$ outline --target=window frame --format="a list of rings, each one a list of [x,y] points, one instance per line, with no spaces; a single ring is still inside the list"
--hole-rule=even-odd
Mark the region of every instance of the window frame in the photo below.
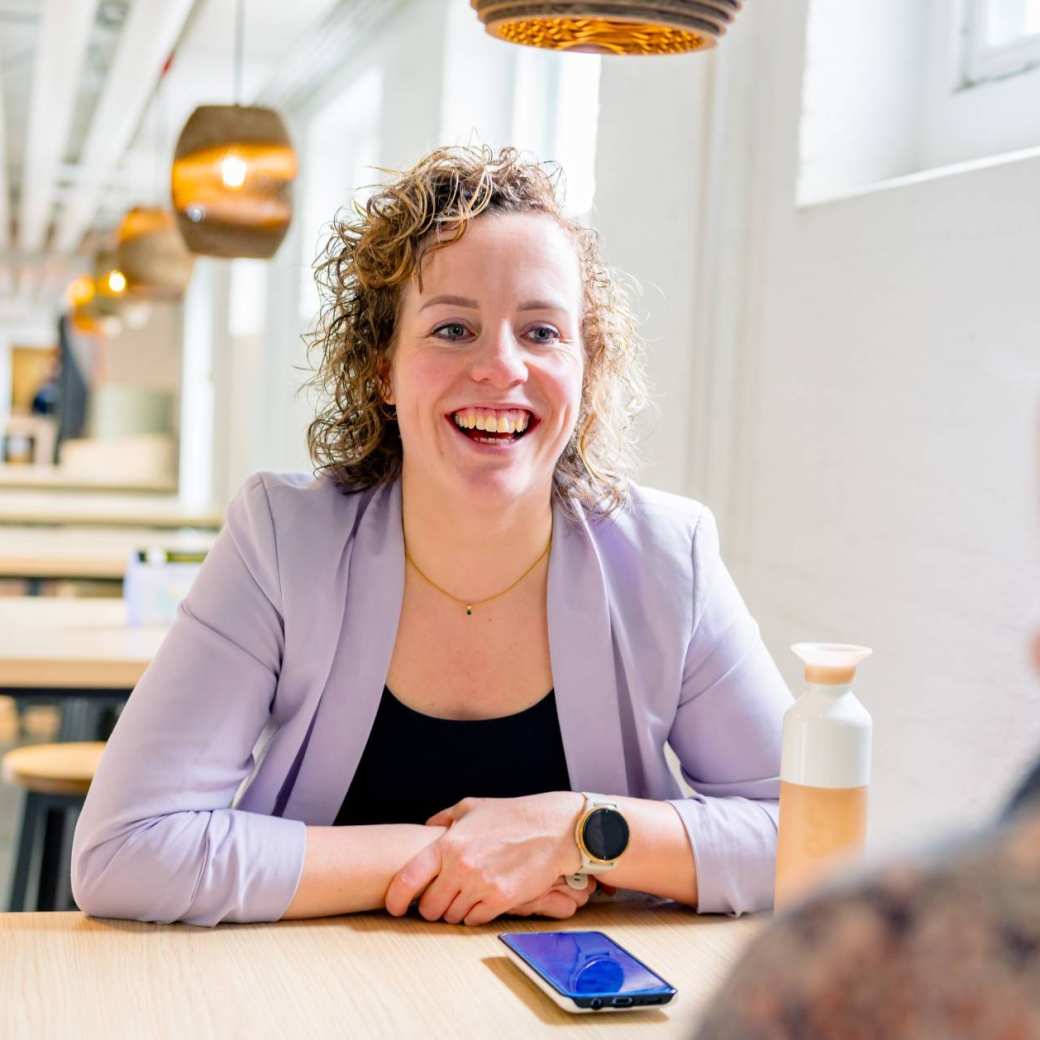
[[[993,0],[966,0],[965,48],[961,88],[968,88],[1026,73],[1040,67],[1040,32],[1023,35],[1001,44],[991,44],[986,41],[985,26]]]

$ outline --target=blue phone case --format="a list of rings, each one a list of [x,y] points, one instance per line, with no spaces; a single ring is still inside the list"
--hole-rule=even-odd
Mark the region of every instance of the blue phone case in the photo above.
[[[601,931],[551,931],[541,932],[502,933],[498,936],[510,952],[515,963],[560,1006],[569,1011],[617,1011],[664,1005],[673,1001],[677,994],[675,988],[641,961]]]

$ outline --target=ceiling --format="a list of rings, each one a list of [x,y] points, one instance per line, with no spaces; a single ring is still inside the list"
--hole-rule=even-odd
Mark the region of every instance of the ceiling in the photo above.
[[[177,136],[192,110],[201,103],[231,103],[235,98],[235,52],[237,0],[0,0],[0,320],[19,308],[54,305],[71,275],[87,268],[99,238],[113,230],[128,206],[168,201],[168,172]],[[241,0],[243,18],[242,103],[280,101],[269,84],[286,81],[286,71],[297,67],[296,84],[315,63],[311,56],[354,9],[372,5],[369,0]],[[172,53],[172,63],[158,91],[162,66]]]

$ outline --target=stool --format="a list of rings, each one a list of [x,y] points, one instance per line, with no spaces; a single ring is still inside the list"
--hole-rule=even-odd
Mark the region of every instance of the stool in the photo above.
[[[12,911],[35,910],[77,910],[71,891],[70,875],[72,839],[76,822],[105,745],[101,742],[26,745],[7,752],[0,763],[0,770],[5,781],[23,788],[25,793],[8,909]],[[35,895],[30,906],[25,906],[31,874],[36,876]]]

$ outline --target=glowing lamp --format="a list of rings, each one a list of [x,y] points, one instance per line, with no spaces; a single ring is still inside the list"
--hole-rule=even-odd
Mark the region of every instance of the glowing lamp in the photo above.
[[[195,259],[186,247],[178,230],[172,212],[156,207],[134,207],[126,213],[118,229],[116,256],[119,269],[126,277],[128,294],[138,298],[153,299],[177,299],[182,295],[189,281]]]
[[[172,201],[178,229],[187,247],[194,253],[227,258],[242,257],[266,259],[274,254],[286,234],[292,215],[291,186],[298,173],[298,161],[282,118],[273,109],[232,105],[210,105],[197,108],[183,128],[176,147],[171,176]]]

